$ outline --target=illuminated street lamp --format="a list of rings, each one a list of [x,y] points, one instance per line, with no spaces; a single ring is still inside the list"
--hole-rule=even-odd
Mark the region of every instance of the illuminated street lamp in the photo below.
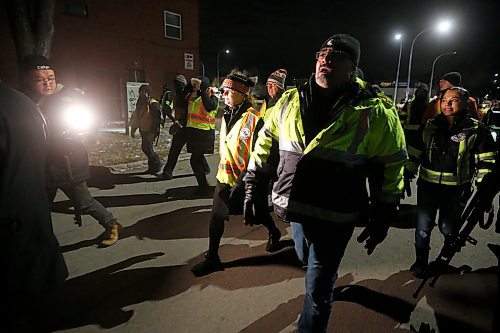
[[[434,59],[436,60],[433,61],[431,73],[429,85],[428,97],[430,98],[431,96],[432,87],[434,72],[436,62],[442,57],[449,55],[455,55],[458,53],[455,51],[453,52],[449,52],[441,54]]]
[[[401,58],[402,52],[402,34],[399,33],[394,36],[394,37],[395,40],[399,40],[400,42],[399,53],[398,61],[396,78],[395,83],[395,88],[393,98],[394,105],[396,105],[397,96],[398,88],[399,77],[400,69]]]
[[[219,59],[221,51],[222,50],[219,50],[217,56],[217,84],[220,85],[219,68]],[[227,54],[228,54],[231,52],[227,49],[222,51],[226,53]]]
[[[437,30],[442,33],[444,33],[448,31],[451,27],[451,23],[448,21],[442,21],[435,27],[429,28],[422,31],[418,34],[415,37],[412,42],[409,56],[408,73],[406,92],[405,100],[408,101],[409,93],[410,89],[411,73],[412,57],[413,53],[414,45],[419,36],[428,31],[436,29]]]

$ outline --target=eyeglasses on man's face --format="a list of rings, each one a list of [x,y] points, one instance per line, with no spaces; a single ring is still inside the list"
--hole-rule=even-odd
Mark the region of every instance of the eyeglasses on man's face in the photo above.
[[[336,51],[332,49],[323,49],[317,52],[316,53],[316,60],[323,60],[327,58],[328,57],[330,57],[330,59],[346,59],[348,58],[344,52],[340,51]]]
[[[50,85],[55,84],[56,81],[55,78],[39,78],[34,80],[34,82],[38,85]]]

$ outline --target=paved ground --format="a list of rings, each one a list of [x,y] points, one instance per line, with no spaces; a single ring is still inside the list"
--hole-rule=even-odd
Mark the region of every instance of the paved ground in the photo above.
[[[234,217],[227,225],[220,253],[226,270],[196,279],[188,269],[201,259],[207,247],[208,221],[212,198],[194,198],[195,180],[190,170],[188,160],[179,161],[174,180],[166,181],[141,173],[144,169],[130,170],[123,174],[114,174],[104,167],[93,168],[93,178],[89,183],[93,195],[113,212],[124,226],[121,240],[110,248],[97,248],[97,238],[103,230],[91,217],[83,217],[84,225],[80,228],[73,224],[69,202],[59,193],[54,206],[53,223],[70,271],[70,277],[65,286],[48,301],[44,309],[51,331],[71,332],[293,332],[302,306],[304,289],[304,271],[297,267],[287,224],[277,222],[284,235],[283,250],[274,254],[265,253],[266,231],[261,227],[245,227],[240,217]],[[392,229],[386,241],[370,256],[366,255],[362,246],[352,239],[341,267],[336,285],[336,298],[328,332],[488,332],[499,331],[499,296],[498,259],[487,247],[487,243],[500,244],[500,237],[491,230],[475,230],[474,235],[479,241],[477,246],[467,246],[452,262],[453,267],[470,268],[465,274],[448,274],[441,277],[435,288],[426,287],[416,300],[411,297],[420,281],[413,278],[407,270],[413,260],[413,232],[410,215],[415,201],[405,200],[401,221]],[[434,232],[431,256],[437,256],[441,239],[439,233]],[[212,171],[216,169],[217,156],[209,156]],[[213,172],[209,182],[216,183]]]

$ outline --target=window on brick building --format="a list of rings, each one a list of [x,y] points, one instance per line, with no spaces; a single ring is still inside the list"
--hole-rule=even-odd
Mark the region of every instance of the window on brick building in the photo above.
[[[182,20],[181,15],[173,12],[168,11],[164,11],[165,31],[165,37],[168,38],[176,39],[181,40],[182,38]]]
[[[64,1],[64,14],[71,16],[84,17],[88,17],[88,5],[85,3],[79,1],[71,0],[68,0]]]

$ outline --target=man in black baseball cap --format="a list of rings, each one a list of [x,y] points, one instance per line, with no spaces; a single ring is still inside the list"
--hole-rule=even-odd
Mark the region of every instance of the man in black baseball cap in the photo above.
[[[56,80],[54,68],[50,61],[44,56],[35,54],[31,54],[22,58],[19,64],[19,69],[21,81],[21,90],[29,97],[37,103],[39,103],[43,97],[49,96],[56,92]]]
[[[49,151],[47,163],[46,191],[51,202],[54,198],[58,189],[62,190],[72,202],[75,208],[76,215],[85,214],[91,215],[106,229],[102,235],[100,245],[104,247],[114,245],[118,240],[121,227],[112,213],[105,208],[102,204],[95,200],[89,190],[86,182],[90,177],[88,153],[79,136],[70,134],[62,126],[67,124],[63,121],[65,108],[69,104],[78,105],[84,98],[79,89],[63,88],[61,84],[57,88],[54,67],[46,57],[34,54],[30,54],[22,58],[19,66],[22,88],[22,92],[38,104],[47,121],[49,132],[48,139]],[[81,224],[81,217],[75,217],[77,224]]]

